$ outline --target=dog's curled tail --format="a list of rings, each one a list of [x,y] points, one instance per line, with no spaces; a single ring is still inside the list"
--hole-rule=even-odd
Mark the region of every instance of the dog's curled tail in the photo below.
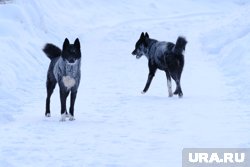
[[[177,39],[176,43],[173,49],[173,51],[174,53],[179,55],[182,54],[185,49],[185,47],[187,43],[187,41],[185,37],[179,36]]]
[[[43,50],[44,52],[47,56],[49,58],[52,60],[54,58],[61,56],[61,49],[54,45],[55,44],[48,43],[44,46]]]

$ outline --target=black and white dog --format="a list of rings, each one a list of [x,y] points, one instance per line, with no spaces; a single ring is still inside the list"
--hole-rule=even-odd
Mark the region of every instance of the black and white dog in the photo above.
[[[66,107],[66,100],[70,92],[71,92],[70,106],[69,111],[69,120],[71,121],[75,120],[74,115],[74,106],[78,88],[80,83],[81,71],[80,72],[81,64],[81,57],[80,42],[78,38],[75,40],[74,44],[70,44],[68,39],[66,38],[63,44],[62,50],[56,46],[50,43],[46,44],[43,50],[48,57],[51,61],[48,69],[46,86],[47,88],[46,109],[45,114],[46,118],[51,116],[50,111],[50,99],[57,82],[59,85],[60,92],[61,110],[61,121],[65,121],[68,114]]]
[[[171,77],[175,80],[176,84],[176,89],[174,93],[180,97],[184,96],[183,95],[180,82],[181,78],[182,71],[184,66],[184,57],[183,53],[185,49],[187,42],[185,38],[180,36],[177,40],[176,44],[169,42],[161,42],[150,38],[147,32],[145,34],[142,32],[140,37],[138,41],[136,42],[135,49],[132,53],[132,55],[136,55],[137,60],[138,59],[143,55],[144,55],[148,58],[148,62],[149,72],[147,81],[145,87],[142,92],[143,94],[146,93],[149,87],[157,69],[159,69],[165,71],[167,79],[167,83],[168,87],[169,97],[173,97],[171,82]]]

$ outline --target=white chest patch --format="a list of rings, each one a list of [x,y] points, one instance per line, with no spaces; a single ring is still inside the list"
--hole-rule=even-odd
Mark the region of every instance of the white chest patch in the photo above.
[[[75,79],[69,76],[63,76],[62,80],[65,87],[68,89],[72,88],[75,84],[76,83]]]

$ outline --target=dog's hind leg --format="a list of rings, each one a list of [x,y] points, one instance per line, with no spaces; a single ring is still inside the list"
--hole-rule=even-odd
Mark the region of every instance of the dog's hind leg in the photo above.
[[[60,121],[65,121],[66,119],[67,114],[66,107],[66,101],[68,94],[69,96],[69,91],[65,90],[63,89],[65,88],[60,88],[60,94],[61,108],[61,117]]]
[[[172,97],[173,95],[172,90],[171,77],[168,71],[167,70],[165,71],[167,79],[167,83],[169,95],[169,97]]]
[[[71,94],[70,107],[69,114],[70,112],[69,119],[71,121],[75,120],[74,115],[74,106],[77,93],[77,91],[72,91]]]
[[[177,95],[181,98],[183,95],[183,93],[181,87],[180,81],[180,77],[177,72],[170,72],[171,75],[174,80],[175,80],[176,84],[176,89],[174,93],[175,95],[179,94]]]
[[[50,110],[50,99],[54,89],[56,85],[56,81],[54,79],[54,81],[49,79],[49,76],[47,79],[46,85],[47,91],[46,106],[45,116],[48,117],[52,116],[51,115]]]
[[[145,87],[142,92],[142,94],[146,93],[151,83],[157,69],[154,65],[153,67],[149,61],[149,72],[147,81]]]

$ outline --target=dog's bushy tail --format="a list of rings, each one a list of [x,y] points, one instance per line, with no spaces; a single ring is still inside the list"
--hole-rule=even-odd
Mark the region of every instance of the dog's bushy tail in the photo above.
[[[44,52],[47,56],[49,58],[52,60],[54,58],[61,56],[61,49],[54,45],[55,44],[48,43],[44,46],[43,50]]]
[[[185,37],[179,36],[177,39],[176,43],[173,49],[173,52],[178,55],[181,55],[185,49],[186,43],[187,45],[187,39],[186,41]]]

